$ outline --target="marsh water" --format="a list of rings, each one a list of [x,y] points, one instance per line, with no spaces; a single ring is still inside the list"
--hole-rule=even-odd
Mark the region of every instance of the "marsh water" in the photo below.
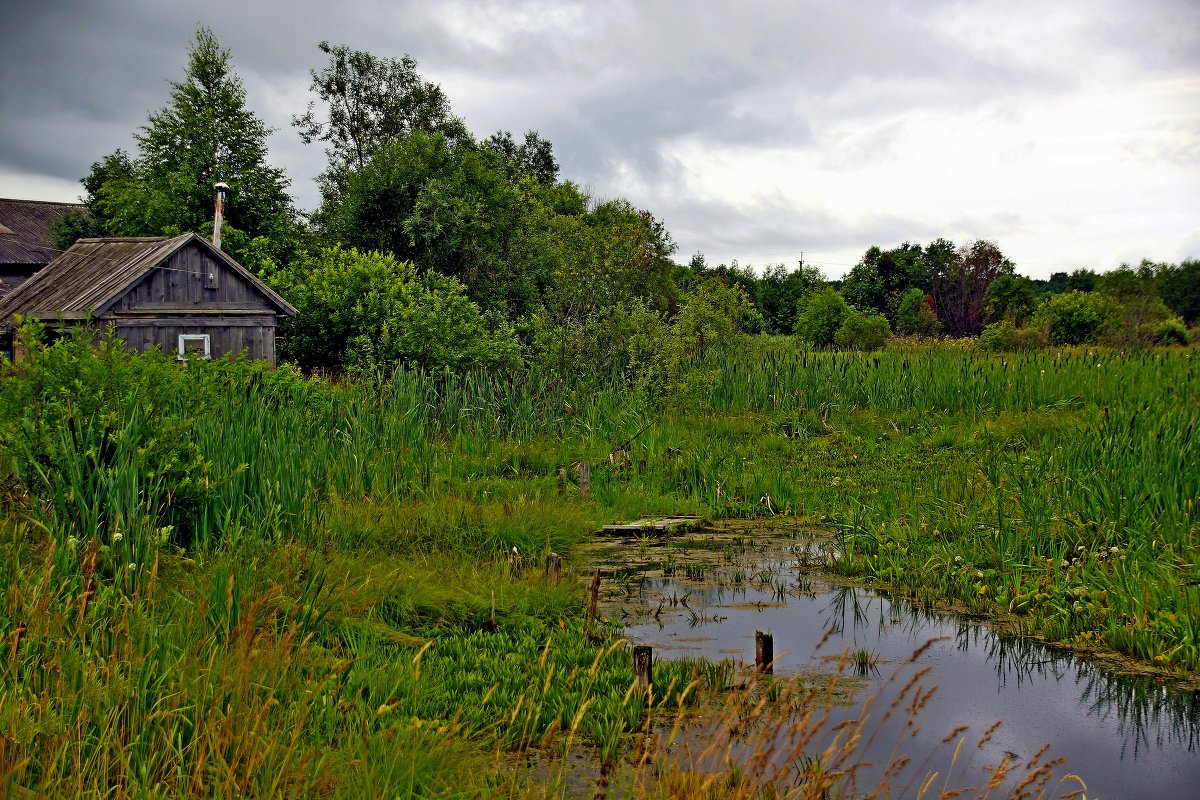
[[[1066,758],[1056,774],[1076,773],[1087,785],[1087,798],[1200,798],[1200,694],[1149,678],[1118,675],[1078,656],[1025,639],[1003,636],[972,620],[925,610],[874,589],[842,585],[821,575],[820,563],[832,554],[800,532],[697,532],[669,540],[606,539],[589,556],[606,576],[603,608],[633,642],[653,645],[655,659],[698,656],[753,664],[756,631],[768,631],[773,635],[777,676],[832,669],[830,659],[844,653],[864,653],[858,661],[841,662],[861,684],[852,701],[834,713],[847,720],[862,717],[864,699],[876,695],[870,736],[858,756],[883,764],[900,739],[911,760],[907,775],[892,776],[893,787],[933,771],[969,782],[987,780],[983,765],[1009,760],[1018,767],[1049,744],[1048,758]],[[884,702],[918,670],[930,668],[922,683],[937,687],[919,714],[919,726],[908,726],[902,713],[883,720]],[[944,740],[954,730],[966,745],[957,757]],[[1063,781],[1057,791],[1066,793],[1079,785]],[[1021,778],[1017,768],[1009,786]]]

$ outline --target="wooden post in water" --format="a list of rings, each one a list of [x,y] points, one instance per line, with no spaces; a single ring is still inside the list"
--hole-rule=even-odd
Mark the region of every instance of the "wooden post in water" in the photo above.
[[[562,561],[561,557],[557,553],[551,552],[546,556],[545,571],[545,577],[554,581],[558,581],[560,576]]]
[[[590,497],[590,463],[582,460],[579,464],[579,480],[580,490],[582,498],[587,499]]]
[[[567,470],[565,466],[560,464],[558,468],[558,490],[560,495],[565,495],[567,491],[568,481]]]
[[[757,672],[761,674],[773,674],[773,634],[755,631],[755,663]]]
[[[638,692],[649,693],[652,686],[652,647],[647,645],[638,645],[633,648],[633,663],[635,678],[635,686]]]

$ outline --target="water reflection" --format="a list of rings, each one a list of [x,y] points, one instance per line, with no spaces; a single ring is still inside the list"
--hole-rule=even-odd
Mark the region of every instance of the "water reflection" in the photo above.
[[[953,627],[952,639],[958,652],[981,651],[996,677],[997,690],[1018,689],[1029,683],[1050,681],[1062,686],[1070,675],[1080,692],[1079,704],[1088,717],[1104,723],[1115,721],[1116,729],[1130,754],[1135,756],[1143,749],[1178,745],[1188,752],[1195,752],[1200,744],[1200,692],[1173,689],[1152,678],[1119,675],[1105,670],[1088,661],[1028,639],[1000,635],[985,626],[930,611],[902,600],[855,587],[833,588],[825,611],[829,617],[828,631],[845,638],[848,624],[853,632],[887,633],[891,629],[901,629],[911,641],[943,635],[948,625]]]
[[[794,575],[799,562],[812,560],[809,550],[764,562],[738,561],[711,570],[702,581],[642,576],[624,604],[628,637],[656,645],[661,658],[671,653],[750,660],[754,629],[774,631],[777,672],[810,668],[832,654],[861,652],[877,660],[860,673],[880,690],[919,648],[933,642],[910,669],[930,668],[938,693],[921,716],[930,743],[938,743],[947,731],[969,724],[977,734],[998,719],[1005,723],[992,738],[993,756],[1008,754],[1031,756],[1047,743],[1093,786],[1090,797],[1187,797],[1200,783],[1200,693],[1170,688],[1149,678],[1117,676],[1090,662],[1031,640],[1001,635],[970,620],[942,614],[869,589],[833,585],[803,574],[783,589],[777,576]]]

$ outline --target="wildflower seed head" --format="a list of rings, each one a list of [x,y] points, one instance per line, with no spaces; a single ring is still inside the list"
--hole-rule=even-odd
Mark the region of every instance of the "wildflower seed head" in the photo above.
[[[123,540],[123,534],[119,532],[113,534],[113,543],[117,543]]]

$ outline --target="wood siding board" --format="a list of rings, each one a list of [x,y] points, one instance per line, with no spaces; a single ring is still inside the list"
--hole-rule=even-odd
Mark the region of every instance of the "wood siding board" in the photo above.
[[[119,327],[163,327],[167,326],[205,328],[230,327],[258,327],[264,325],[274,325],[274,319],[267,316],[207,316],[179,314],[130,318],[120,316],[112,321]]]

